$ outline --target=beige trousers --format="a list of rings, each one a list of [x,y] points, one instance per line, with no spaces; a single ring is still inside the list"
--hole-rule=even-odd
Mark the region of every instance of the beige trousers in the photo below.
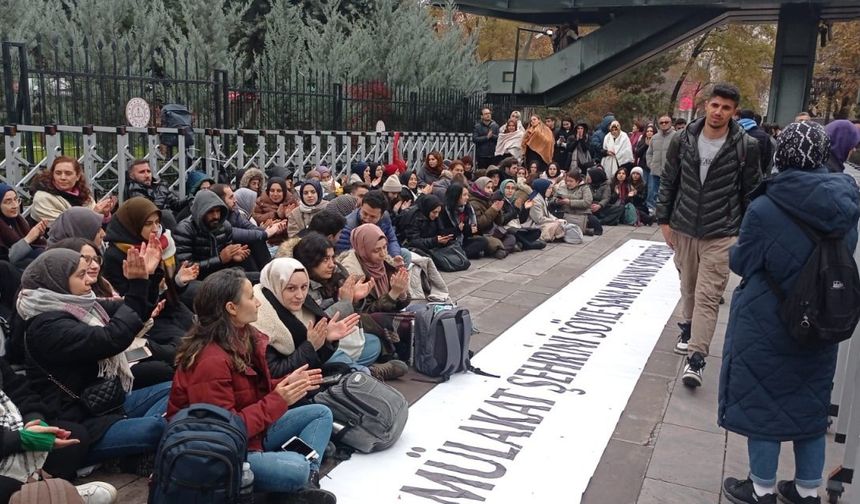
[[[698,352],[705,356],[709,355],[709,347],[715,331],[719,307],[719,301],[725,290],[729,276],[729,249],[736,241],[736,237],[729,237],[709,239],[698,239],[673,230],[673,240],[675,252],[674,261],[680,275],[682,309],[685,321],[691,322],[691,337],[688,349],[688,355]]]

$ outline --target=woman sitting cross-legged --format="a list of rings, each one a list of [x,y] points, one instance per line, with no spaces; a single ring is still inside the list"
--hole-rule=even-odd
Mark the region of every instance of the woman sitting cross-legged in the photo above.
[[[88,459],[92,463],[112,458],[154,453],[165,425],[164,418],[170,381],[135,390],[134,378],[125,352],[154,309],[147,299],[147,280],[160,259],[160,249],[143,246],[140,251],[131,248],[123,265],[130,287],[123,300],[97,299],[92,289],[94,279],[88,272],[92,257],[67,249],[49,249],[31,263],[22,276],[22,287],[17,304],[18,312],[25,322],[24,348],[31,385],[49,407],[58,412],[57,419],[84,424],[92,441]]]
[[[272,379],[265,355],[268,338],[250,325],[258,319],[259,302],[255,297],[251,283],[240,269],[231,268],[219,271],[207,277],[195,297],[194,306],[198,321],[181,343],[177,355],[177,369],[167,412],[168,418],[194,403],[208,403],[225,409],[241,417],[247,427],[248,443],[248,461],[254,476],[254,491],[284,494],[277,502],[334,504],[336,499],[332,494],[319,489],[318,472],[332,429],[332,413],[327,407],[320,405],[292,406],[319,387],[321,372],[302,366],[278,382]],[[310,461],[298,453],[281,450],[281,446],[294,436],[298,436],[318,453],[319,457]],[[276,259],[265,266],[262,278],[266,277],[266,269],[280,261],[292,259]]]

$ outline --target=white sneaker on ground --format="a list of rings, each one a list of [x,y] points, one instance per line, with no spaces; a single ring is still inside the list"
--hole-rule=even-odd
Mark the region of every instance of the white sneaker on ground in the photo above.
[[[107,483],[101,482],[92,482],[76,486],[77,491],[82,498],[85,504],[114,504],[117,499],[117,491],[115,487]]]

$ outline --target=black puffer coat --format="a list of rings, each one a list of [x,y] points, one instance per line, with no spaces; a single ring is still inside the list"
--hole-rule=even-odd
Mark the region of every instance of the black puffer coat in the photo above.
[[[228,210],[226,204],[212,191],[200,191],[195,198],[191,208],[191,215],[178,223],[174,233],[174,238],[176,246],[176,260],[179,265],[184,261],[198,263],[200,268],[199,279],[203,279],[207,275],[225,267],[231,263],[222,263],[219,254],[222,249],[232,242],[232,226],[226,220]],[[221,216],[220,225],[214,229],[210,229],[203,221],[207,212],[216,207],[221,208]]]
[[[736,122],[730,121],[728,137],[711,164],[704,185],[700,179],[700,159],[698,147],[698,138],[704,126],[705,118],[695,121],[670,141],[658,196],[656,215],[659,224],[668,224],[674,230],[699,239],[725,237],[738,235],[742,218],[749,201],[749,194],[757,187],[761,180],[759,143],[744,132]],[[742,170],[739,155],[746,158]],[[739,146],[739,142],[744,142],[747,147]]]
[[[189,204],[189,199],[180,199],[177,194],[170,190],[168,186],[154,180],[148,187],[133,180],[127,180],[126,187],[125,200],[135,197],[140,196],[150,200],[160,209],[165,210],[170,210],[174,212],[179,212]]]

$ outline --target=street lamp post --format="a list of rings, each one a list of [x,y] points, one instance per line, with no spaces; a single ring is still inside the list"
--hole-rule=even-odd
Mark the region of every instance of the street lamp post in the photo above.
[[[511,103],[513,104],[515,99],[518,61],[520,42],[520,32],[523,31],[549,36],[551,37],[554,33],[552,29],[538,30],[527,28],[517,27],[516,38],[515,51],[514,66],[512,79],[511,98]]]

